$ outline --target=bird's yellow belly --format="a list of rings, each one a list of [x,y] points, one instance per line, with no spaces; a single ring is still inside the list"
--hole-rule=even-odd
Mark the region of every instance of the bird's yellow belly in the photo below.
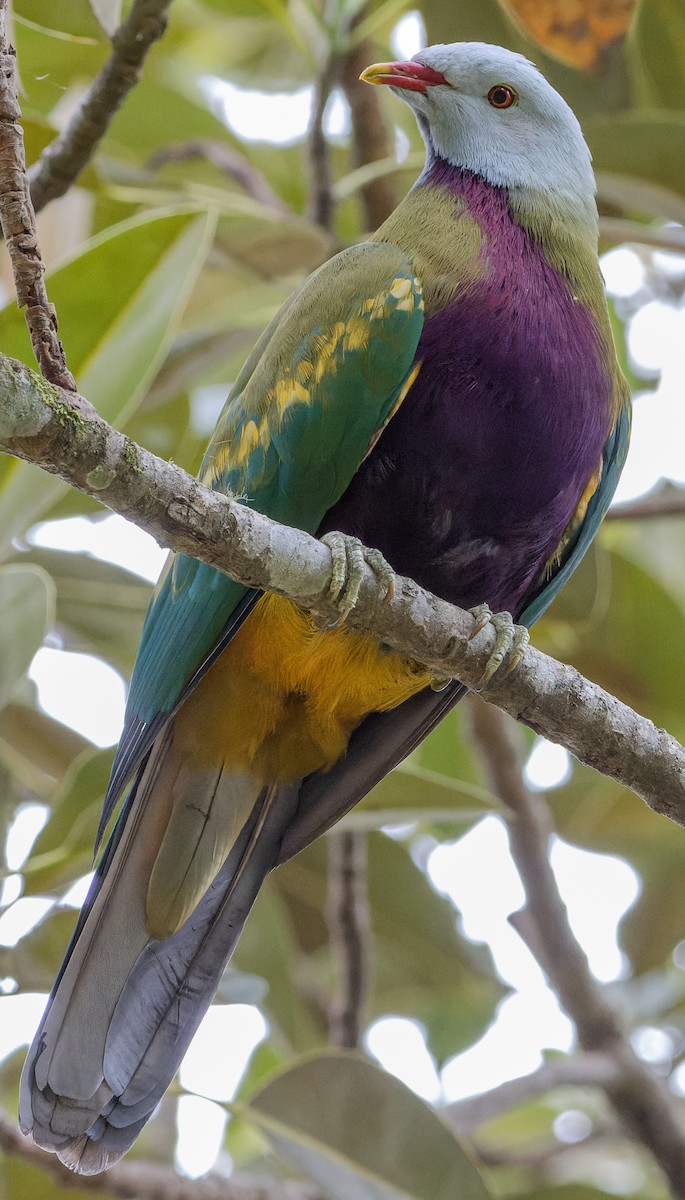
[[[175,721],[175,738],[183,742],[186,756],[200,768],[222,763],[267,781],[296,780],[316,770],[328,770],[345,751],[350,735],[368,713],[392,709],[429,684],[429,675],[416,665],[380,648],[373,638],[345,627],[318,630],[311,617],[284,598],[266,594],[184,705]]]

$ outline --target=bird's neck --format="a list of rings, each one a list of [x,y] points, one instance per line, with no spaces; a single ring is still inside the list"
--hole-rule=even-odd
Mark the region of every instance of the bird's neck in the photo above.
[[[373,239],[398,242],[413,257],[422,281],[439,280],[438,293],[426,296],[427,308],[441,307],[450,296],[445,292],[448,276],[463,283],[472,275],[475,282],[482,271],[484,259],[500,251],[504,258],[510,253],[512,225],[520,229],[538,245],[548,263],[564,277],[573,295],[601,315],[604,306],[602,281],[597,259],[597,218],[594,203],[576,204],[562,193],[541,193],[532,188],[506,188],[495,186],[474,173],[432,155],[421,177]]]
[[[541,244],[548,260],[566,275],[582,258],[596,263],[598,236],[598,219],[594,197],[529,185],[524,186],[500,187],[464,168],[450,163],[432,154],[429,158],[425,170],[415,186],[440,187],[465,200],[470,210],[487,229],[488,213],[505,205],[512,219]]]

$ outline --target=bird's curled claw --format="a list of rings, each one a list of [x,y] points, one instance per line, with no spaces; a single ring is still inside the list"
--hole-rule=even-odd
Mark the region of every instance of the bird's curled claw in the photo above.
[[[483,674],[473,690],[478,692],[484,689],[499,669],[503,667],[502,677],[508,675],[521,661],[529,641],[529,630],[523,626],[515,624],[509,612],[492,613],[487,604],[481,604],[469,610],[475,621],[475,625],[469,636],[469,641],[473,640],[490,622],[495,628],[495,644]]]
[[[330,627],[336,627],[343,624],[356,606],[363,577],[365,564],[369,566],[385,589],[384,602],[391,600],[395,589],[395,573],[379,550],[365,547],[359,539],[334,530],[320,538],[330,549],[332,557],[332,570],[328,598],[338,607],[339,617]]]

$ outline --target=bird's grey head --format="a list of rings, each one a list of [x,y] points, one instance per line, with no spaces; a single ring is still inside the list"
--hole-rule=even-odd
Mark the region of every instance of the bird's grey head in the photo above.
[[[459,43],[433,46],[419,52],[410,62],[375,64],[361,75],[369,83],[386,83],[413,108],[430,157],[435,155],[477,174],[493,184],[515,190],[547,193],[593,219],[596,212],[594,200],[595,186],[590,154],[577,120],[571,109],[531,62],[524,57],[499,46],[482,43]]]

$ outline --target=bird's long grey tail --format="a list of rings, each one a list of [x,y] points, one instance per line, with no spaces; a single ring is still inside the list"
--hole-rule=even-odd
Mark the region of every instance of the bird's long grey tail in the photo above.
[[[260,790],[251,813],[230,854],[197,907],[177,932],[164,940],[151,938],[145,927],[145,899],[150,871],[151,845],[156,845],[156,815],[143,794],[134,799],[121,837],[103,872],[96,879],[65,964],[28,1055],[21,1082],[20,1121],[23,1131],[78,1173],[97,1174],[121,1157],[132,1144],[169,1085],[214,994],[263,879],[274,864],[282,836],[296,802],[297,786]],[[145,792],[145,771],[139,791]]]

